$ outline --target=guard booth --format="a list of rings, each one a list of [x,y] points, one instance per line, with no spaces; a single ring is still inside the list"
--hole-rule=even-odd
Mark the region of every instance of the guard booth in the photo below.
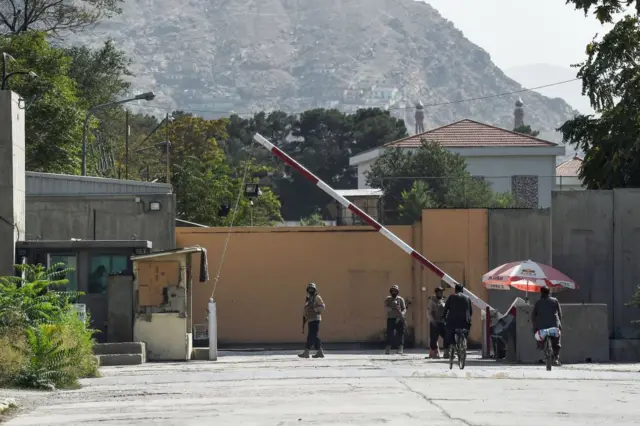
[[[131,255],[140,255],[151,252],[152,242],[144,240],[44,240],[42,241],[20,241],[16,243],[16,258],[20,263],[39,264],[49,267],[61,263],[74,270],[66,277],[69,281],[66,287],[59,290],[85,293],[76,303],[85,305],[91,321],[91,327],[99,331],[94,335],[98,343],[132,341],[132,295],[133,267]],[[130,306],[124,321],[117,314],[126,305]],[[111,300],[114,294],[124,294],[122,300]]]
[[[207,254],[206,249],[197,246],[132,256],[134,275],[134,294],[135,314],[133,332],[134,341],[145,343],[148,361],[181,361],[190,360],[193,348],[192,337],[193,324],[192,307],[193,286],[192,255],[200,255],[200,271],[195,275],[198,282],[208,282]]]

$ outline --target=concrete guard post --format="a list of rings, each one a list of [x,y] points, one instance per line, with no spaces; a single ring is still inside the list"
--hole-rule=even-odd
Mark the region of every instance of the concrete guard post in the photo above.
[[[217,338],[217,317],[216,304],[213,298],[210,298],[208,305],[208,326],[209,348],[209,361],[217,361],[218,357]]]

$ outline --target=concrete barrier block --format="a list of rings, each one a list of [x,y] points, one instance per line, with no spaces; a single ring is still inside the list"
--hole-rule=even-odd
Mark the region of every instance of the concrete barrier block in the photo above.
[[[98,344],[94,345],[94,353],[97,355],[130,354],[145,354],[146,350],[144,342],[127,342],[125,343],[108,343]]]
[[[561,360],[565,363],[606,362],[610,361],[609,346],[608,313],[607,304],[562,304],[563,313],[562,336],[562,351]],[[516,333],[515,354],[516,362],[525,363],[536,363],[543,355],[537,350],[533,336],[530,318],[533,305],[518,307],[516,313]]]
[[[139,365],[145,363],[143,354],[110,354],[108,355],[98,355],[100,366],[114,366],[135,365]]]

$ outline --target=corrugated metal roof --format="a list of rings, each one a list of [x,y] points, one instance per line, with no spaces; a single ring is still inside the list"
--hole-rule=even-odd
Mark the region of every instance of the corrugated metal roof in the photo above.
[[[84,176],[69,175],[33,172],[25,172],[26,195],[38,195],[61,196],[77,195],[132,194],[166,194],[172,192],[172,185],[165,183],[157,183]]]

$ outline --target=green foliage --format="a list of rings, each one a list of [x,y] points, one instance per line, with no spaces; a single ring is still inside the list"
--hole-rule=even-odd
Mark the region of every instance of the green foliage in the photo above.
[[[64,268],[64,264],[57,264],[47,268],[40,265],[35,266],[29,265],[17,265],[16,269],[25,277],[0,277],[0,327],[23,327],[35,324],[49,324],[60,322],[66,311],[71,299],[77,297],[77,293],[53,291],[48,290],[61,287],[69,283],[64,277],[73,270]]]
[[[25,330],[29,349],[24,352],[27,361],[14,380],[14,384],[23,387],[42,389],[54,389],[58,387],[65,387],[73,384],[76,378],[68,371],[77,357],[78,351],[77,347],[64,348],[62,340],[57,329],[49,325],[42,324]]]
[[[356,169],[349,165],[349,157],[398,139],[407,136],[405,123],[379,108],[359,109],[355,114],[346,114],[334,109],[315,109],[306,111],[298,115],[290,115],[280,111],[256,114],[253,118],[245,119],[235,116],[230,117],[228,127],[229,141],[225,146],[225,150],[230,153],[243,153],[250,156],[253,133],[260,133],[334,188],[347,189],[357,187]],[[294,220],[308,216],[318,211],[325,211],[331,199],[301,175],[290,170],[271,154],[259,148],[255,151],[258,164],[268,164],[274,172],[267,180],[282,202],[282,214],[285,219]]]
[[[492,191],[490,184],[481,179],[473,177],[466,169],[466,161],[458,154],[453,154],[434,142],[423,141],[422,145],[417,151],[413,152],[398,148],[385,151],[376,161],[367,175],[367,183],[372,187],[381,188],[384,192],[384,200],[385,210],[399,213],[398,217],[387,218],[391,222],[412,223],[420,217],[423,209],[432,208],[477,208],[512,207],[516,204],[511,194],[497,194]]]
[[[87,327],[87,323],[81,320],[69,302],[81,294],[57,291],[68,283],[64,277],[72,270],[63,268],[64,264],[58,264],[48,268],[42,266],[22,265],[15,266],[23,277],[0,277],[0,362],[4,366],[0,374],[0,385],[14,384],[13,385],[43,389],[73,386],[79,377],[88,377],[97,375],[97,365],[93,352],[93,331]]]
[[[513,130],[516,132],[531,136],[536,137],[540,134],[540,132],[536,130],[532,130],[531,126],[527,125],[524,125],[517,127]]]
[[[121,12],[119,5],[123,0],[81,0],[72,2],[56,0],[3,0],[0,10],[0,35],[13,35],[20,34],[35,30],[41,31],[55,35],[68,32],[74,32],[85,28],[95,23],[102,18]]]
[[[0,51],[11,54],[17,62],[7,62],[8,72],[25,71],[35,72],[38,77],[34,78],[23,75],[15,74],[9,78],[7,84],[8,88],[18,93],[28,102],[36,95],[36,99],[26,111],[26,169],[32,171],[75,174],[79,171],[82,129],[85,110],[80,106],[74,81],[69,77],[71,58],[62,50],[51,47],[42,32],[27,32],[16,36],[0,38]]]
[[[322,217],[322,215],[318,212],[316,212],[305,218],[301,218],[300,223],[301,226],[326,226],[325,222]]]
[[[608,23],[613,22],[614,16],[625,11],[625,8],[635,4],[636,11],[640,14],[640,4],[635,0],[566,0],[566,4],[573,4],[577,10],[582,10],[587,15],[591,10],[596,18],[598,20],[602,23]]]
[[[635,293],[634,294],[631,299],[626,305],[627,306],[635,308],[640,309],[640,286],[638,286]],[[633,321],[633,323],[640,324],[640,321]]]
[[[168,128],[168,133],[163,129],[148,141],[150,146],[158,146],[148,151],[145,159],[150,167],[152,175],[162,180],[166,180],[165,150],[167,146],[161,143],[168,138],[171,142],[171,182],[176,193],[178,218],[211,226],[224,226],[229,224],[233,216],[233,210],[226,216],[220,216],[221,206],[228,205],[234,207],[239,193],[244,195],[243,177],[247,171],[246,183],[255,182],[254,176],[267,175],[273,171],[266,165],[257,165],[251,161],[230,161],[221,145],[228,137],[226,131],[228,120],[210,120],[179,112],[173,114],[173,120]],[[252,223],[256,226],[270,226],[275,221],[281,221],[280,202],[269,188],[263,187],[261,196],[255,199],[252,207],[249,199],[242,195],[235,217],[234,226],[247,226]]]
[[[129,77],[133,76],[130,67],[132,62],[122,50],[117,49],[114,41],[110,39],[105,41],[101,48],[93,50],[85,46],[77,46],[63,49],[65,55],[71,58],[71,62],[68,74],[76,83],[80,102],[85,109],[117,100],[117,97],[125,95],[130,87]]]
[[[640,186],[640,128],[637,124],[640,120],[640,86],[638,56],[640,49],[640,23],[637,16],[626,16],[616,23],[613,29],[599,41],[594,40],[586,48],[587,59],[579,65],[578,77],[582,79],[583,93],[589,97],[592,106],[601,116],[581,115],[566,122],[559,129],[563,134],[563,141],[574,145],[585,154],[579,175],[589,189],[608,189]],[[610,20],[609,11],[618,2],[586,1],[581,3],[585,6],[597,4],[600,10],[597,14],[599,19],[606,21]]]

